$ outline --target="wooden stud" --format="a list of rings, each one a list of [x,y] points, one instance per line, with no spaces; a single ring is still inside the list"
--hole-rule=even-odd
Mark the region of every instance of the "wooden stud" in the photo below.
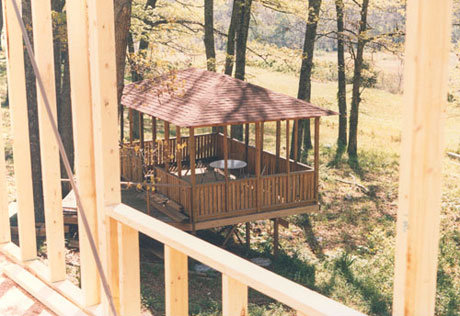
[[[105,273],[108,279],[116,309],[119,311],[119,298],[118,241],[118,228],[115,220],[107,216],[107,211],[114,206],[121,203],[119,150],[116,131],[117,127],[118,107],[117,94],[115,54],[114,16],[113,1],[109,0],[87,1],[88,11],[88,24],[90,28],[89,37],[90,66],[92,87],[93,121],[95,156],[96,185],[98,189],[97,200],[97,206],[99,241],[99,252]],[[110,315],[108,301],[104,294],[101,298],[104,313]]]
[[[119,258],[120,276],[119,280],[120,284],[120,315],[140,316],[141,312],[141,298],[140,275],[139,240],[139,235],[136,230],[126,225],[119,223],[119,236],[118,243],[120,248],[119,253]]]
[[[35,259],[37,254],[36,249],[35,222],[31,166],[30,151],[30,145],[27,102],[24,63],[24,55],[23,40],[19,24],[14,11],[13,5],[11,1],[2,1],[6,35],[8,40],[6,42],[7,58],[8,91],[12,124],[12,130],[14,162],[14,167],[18,212],[18,224],[21,259],[27,261]],[[17,5],[21,12],[22,1],[16,0]]]
[[[51,282],[61,281],[66,278],[65,259],[64,226],[63,222],[60,165],[60,157],[57,143],[54,137],[51,125],[45,107],[44,98],[37,86],[37,102],[40,132],[40,144],[42,175],[43,195],[45,214],[46,235],[48,263]],[[41,76],[52,113],[54,122],[57,123],[57,114],[54,67],[54,57],[52,49],[53,45],[53,35],[51,13],[51,3],[48,1],[42,2],[32,1],[31,7],[33,23],[34,43],[34,49],[38,70]]]
[[[319,138],[320,122],[320,118],[316,116],[315,120],[314,151],[314,198],[317,202],[318,200],[319,188]]]
[[[256,152],[255,159],[255,170],[257,181],[257,186],[256,205],[258,213],[261,209],[262,205],[262,193],[261,172],[261,123],[255,123]]]
[[[164,246],[165,268],[165,316],[171,316],[188,315],[188,259],[186,255],[166,245]]]
[[[88,33],[80,30],[88,28],[86,1],[72,0],[67,2],[67,13],[69,56],[71,87],[73,132],[75,151],[75,159],[76,179],[80,195],[92,236],[98,243],[97,222],[97,211],[94,149],[94,136],[93,132],[91,88],[89,55],[80,53],[88,50]],[[81,268],[81,284],[84,306],[90,306],[100,303],[100,279],[89,243],[86,231],[82,225],[78,225]],[[80,211],[78,222],[81,223]]]
[[[0,243],[6,243],[11,241],[10,220],[9,216],[8,203],[8,198],[6,172],[5,157],[3,135],[2,112],[0,108]]]
[[[397,224],[393,310],[395,316],[425,316],[434,315],[436,290],[438,250],[442,183],[442,164],[444,152],[444,124],[451,41],[452,1],[422,1],[408,0],[407,7],[406,41],[403,108],[401,154],[399,192],[399,206]]]
[[[196,198],[195,194],[196,188],[196,173],[195,166],[196,168],[195,157],[195,143],[194,128],[192,127],[190,128],[189,129],[189,144],[190,162],[190,166],[191,174],[190,178],[191,184],[191,215],[190,220],[191,218],[192,226],[194,227],[196,220],[195,215],[197,211],[196,208]]]
[[[224,126],[224,139],[223,143],[224,155],[224,162],[225,182],[225,211],[228,212],[229,210],[229,186],[228,157],[228,141],[229,143],[228,136],[228,125]]]
[[[222,276],[222,308],[223,316],[233,316],[248,315],[248,286],[224,274]]]
[[[276,167],[276,173],[279,173],[280,154],[281,144],[281,121],[276,121],[276,141],[275,139],[276,145],[276,164],[275,169]]]

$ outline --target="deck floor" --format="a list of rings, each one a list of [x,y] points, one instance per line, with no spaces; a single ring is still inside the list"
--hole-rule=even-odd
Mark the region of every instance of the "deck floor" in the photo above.
[[[12,264],[5,256],[0,253],[0,315],[5,316],[55,316],[55,314],[48,309],[36,299],[27,292],[16,283],[7,277],[3,272],[3,268],[8,264]]]

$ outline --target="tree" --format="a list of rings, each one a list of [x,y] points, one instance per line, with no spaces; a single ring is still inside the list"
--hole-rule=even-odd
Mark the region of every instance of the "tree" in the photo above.
[[[310,103],[311,95],[311,77],[313,65],[314,48],[321,5],[322,0],[310,0],[309,3],[307,24],[306,27],[303,51],[302,56],[302,61],[299,79],[298,95],[298,99],[304,100]],[[300,149],[301,142],[303,138],[303,145],[305,152],[312,148],[310,125],[310,119],[299,120],[299,127],[298,148]],[[293,157],[294,153],[293,149],[294,147],[294,135],[292,138],[291,152],[289,156]],[[297,159],[300,159],[300,150],[298,150],[298,155]]]
[[[366,44],[369,40],[366,34],[367,28],[367,17],[369,2],[369,0],[363,0],[361,7],[359,29],[356,54],[354,58],[354,71],[353,80],[352,97],[349,124],[349,138],[347,151],[350,159],[353,160],[357,159],[357,142],[358,124],[359,106],[361,99],[361,92],[363,60],[364,50]]]
[[[245,78],[246,54],[249,28],[251,11],[252,0],[243,0],[239,8],[238,21],[236,28],[236,48],[235,71],[235,78],[242,80],[246,79]],[[239,140],[243,140],[243,125],[231,125],[231,137]]]
[[[205,23],[204,32],[204,41],[206,54],[207,66],[207,70],[216,72],[216,57],[214,39],[214,30],[213,13],[214,9],[213,0],[205,0],[204,11],[204,19]]]
[[[225,63],[225,68],[224,73],[231,76],[233,72],[234,59],[235,51],[235,38],[236,30],[239,19],[240,8],[242,4],[242,0],[234,0],[233,2],[232,13],[229,26],[227,40],[226,56]]]
[[[347,145],[347,115],[346,92],[345,58],[344,49],[344,5],[343,0],[335,0],[336,11],[337,25],[337,49],[338,71],[338,106],[340,115],[339,117],[338,140],[338,148],[337,152],[340,156],[345,150]]]

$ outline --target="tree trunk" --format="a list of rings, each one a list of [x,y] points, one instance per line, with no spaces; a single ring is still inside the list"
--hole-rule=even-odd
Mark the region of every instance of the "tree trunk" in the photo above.
[[[246,79],[245,78],[246,55],[247,43],[249,29],[252,0],[245,0],[241,2],[238,22],[236,29],[236,49],[235,72],[235,78],[242,80]],[[243,141],[243,125],[231,125],[231,137]]]
[[[233,68],[235,51],[235,41],[236,29],[239,22],[240,10],[241,4],[243,0],[234,0],[233,5],[231,18],[228,32],[227,41],[227,45],[225,65],[225,74],[231,76],[233,72]]]
[[[214,39],[214,34],[213,11],[213,0],[205,0],[204,11],[204,18],[205,22],[204,33],[204,41],[206,54],[207,66],[207,70],[215,72],[216,70],[216,57]]]
[[[41,166],[40,145],[37,102],[36,83],[34,72],[27,52],[24,50],[25,71],[27,96],[30,144],[32,175],[35,220],[40,223],[44,223],[44,207],[43,196],[42,179]],[[32,20],[31,15],[31,0],[22,0],[22,10],[23,18],[30,40],[33,46]]]
[[[321,4],[322,0],[309,0],[309,13],[306,28],[302,59],[301,69],[299,79],[298,98],[305,101],[310,102],[311,96],[311,76],[313,65],[314,46],[315,44],[317,29]],[[310,124],[310,119],[299,121],[299,141],[298,160],[300,157],[300,143],[303,138],[303,145],[305,153],[312,148]],[[291,151],[290,156],[293,157],[294,137],[291,137]]]
[[[353,83],[351,107],[349,122],[349,129],[348,154],[350,159],[357,159],[357,141],[359,106],[361,100],[360,97],[360,90],[362,78],[361,74],[363,63],[363,58],[364,48],[367,41],[365,33],[367,29],[367,15],[369,0],[363,0],[361,11],[361,16],[357,47],[357,51],[354,64],[354,70]]]
[[[2,33],[3,27],[3,6],[1,0],[0,1],[0,34]],[[0,50],[3,50],[1,43],[1,40],[0,43]]]
[[[339,116],[338,147],[338,153],[340,154],[344,152],[346,148],[347,144],[347,115],[346,92],[345,60],[344,51],[344,18],[343,14],[344,6],[343,0],[336,0],[335,3],[336,7],[337,25],[337,47],[338,69],[338,105],[340,116]]]
[[[139,51],[142,51],[147,49],[149,45],[149,44],[148,40],[144,37],[142,37],[139,44]],[[157,1],[158,0],[147,0],[145,6],[145,8],[146,10],[150,8],[151,9],[155,9]],[[134,53],[134,50],[133,51]]]

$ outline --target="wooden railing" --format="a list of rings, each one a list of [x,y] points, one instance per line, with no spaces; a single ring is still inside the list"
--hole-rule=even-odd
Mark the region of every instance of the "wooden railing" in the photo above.
[[[157,167],[154,168],[155,172],[155,176],[154,181],[159,184],[168,184],[173,186],[158,186],[157,190],[175,202],[183,207],[185,213],[191,216],[190,209],[191,211],[191,187],[190,183],[182,179],[177,176],[165,171],[164,169]]]
[[[120,150],[120,170],[122,179],[129,181],[138,182],[144,182],[144,172],[143,157],[139,151],[131,147],[121,147]]]

